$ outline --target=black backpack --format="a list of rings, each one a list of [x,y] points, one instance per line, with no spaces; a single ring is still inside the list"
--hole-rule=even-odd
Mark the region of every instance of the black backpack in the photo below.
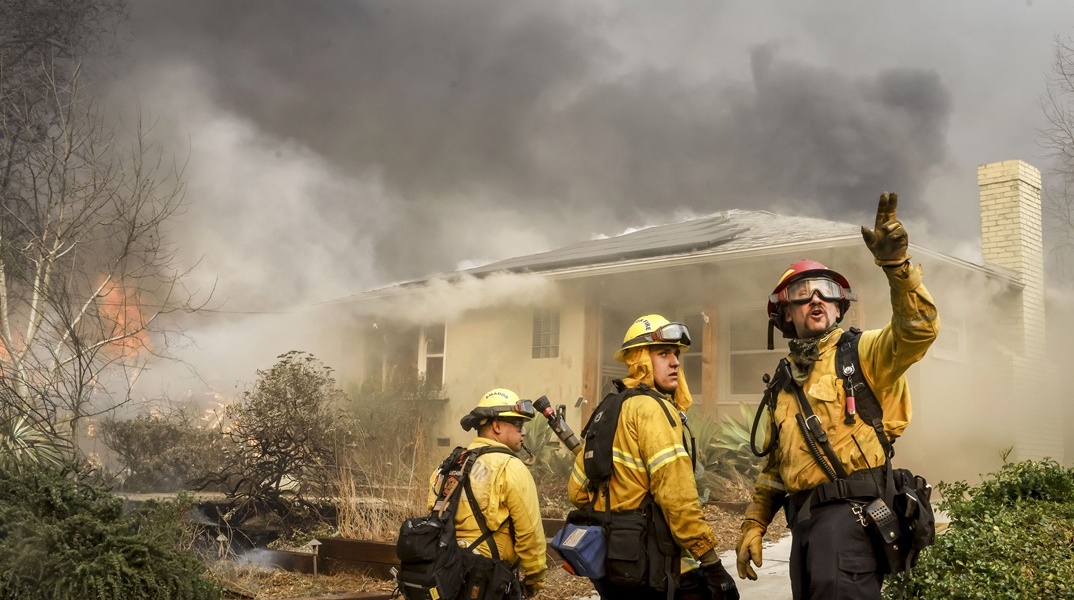
[[[677,428],[679,421],[671,412],[660,394],[645,384],[629,389],[619,380],[615,380],[616,391],[608,394],[597,407],[583,430],[584,446],[583,465],[593,500],[588,506],[570,511],[566,519],[569,524],[587,526],[598,525],[602,527],[606,548],[604,579],[621,588],[648,588],[673,593],[677,585],[681,551],[674,539],[661,509],[648,492],[638,509],[621,513],[611,513],[610,481],[612,476],[613,444],[623,403],[629,398],[638,395],[648,395],[662,407],[670,425]],[[601,492],[607,497],[605,511],[596,511],[594,505]]]
[[[664,410],[670,424],[674,427],[677,423],[665,405],[662,398],[655,390],[644,384],[634,388],[628,388],[619,380],[615,380],[616,392],[611,392],[600,402],[582,431],[582,437],[585,441],[583,461],[583,468],[589,483],[590,490],[595,495],[610,482],[612,472],[613,452],[613,442],[622,406],[625,400],[636,395],[648,395],[658,402]]]
[[[487,600],[522,597],[513,569],[498,557],[498,550],[483,515],[474,498],[469,481],[469,473],[477,458],[486,453],[498,452],[512,454],[505,448],[485,447],[469,450],[458,446],[439,466],[440,486],[432,512],[426,516],[408,518],[402,524],[396,544],[396,553],[401,563],[395,578],[399,592],[408,600],[454,600],[458,598],[473,600]],[[465,489],[475,518],[482,530],[482,535],[466,549],[458,545],[455,529],[455,515],[463,488]],[[477,548],[487,540],[493,559],[477,554]]]

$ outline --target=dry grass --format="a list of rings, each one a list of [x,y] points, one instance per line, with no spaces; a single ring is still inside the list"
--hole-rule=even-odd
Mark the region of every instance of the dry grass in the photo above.
[[[394,458],[377,452],[375,448],[360,449],[343,461],[335,485],[338,501],[337,527],[341,537],[379,541],[390,541],[396,539],[401,522],[409,517],[427,513],[428,478],[436,464],[428,455],[427,438],[419,426],[419,431],[409,432],[413,437],[412,443],[392,446],[401,448]]]
[[[327,575],[316,575],[290,572],[276,569],[222,562],[212,566],[210,573],[213,579],[225,587],[225,598],[259,600],[312,597],[362,591],[374,591],[391,592],[395,587],[393,582],[373,578],[357,573],[342,573]]]

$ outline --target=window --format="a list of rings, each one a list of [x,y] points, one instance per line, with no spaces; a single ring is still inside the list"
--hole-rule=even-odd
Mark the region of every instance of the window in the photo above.
[[[422,330],[421,341],[419,345],[419,373],[425,376],[426,381],[439,387],[443,387],[444,375],[445,343],[445,328],[444,324],[426,326]]]
[[[533,324],[532,358],[554,358],[559,356],[559,314],[557,310],[547,309],[539,309],[534,311]]]
[[[773,332],[775,350],[767,350],[768,320],[763,307],[753,307],[727,310],[720,323],[726,335],[720,336],[728,340],[728,375],[725,379],[732,402],[746,401],[752,404],[757,402],[764,388],[762,377],[765,373],[772,373],[779,360],[787,354],[786,345],[781,332],[777,330]]]

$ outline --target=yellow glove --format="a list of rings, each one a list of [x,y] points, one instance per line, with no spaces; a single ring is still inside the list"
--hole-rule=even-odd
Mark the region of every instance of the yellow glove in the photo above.
[[[750,565],[751,560],[759,568],[762,564],[762,538],[766,531],[765,527],[752,520],[743,521],[741,536],[737,546],[737,566],[740,579],[758,580],[754,570]]]
[[[883,266],[896,266],[904,264],[909,260],[908,252],[908,236],[901,223],[897,218],[897,194],[884,192],[880,197],[878,204],[874,229],[870,229],[866,226],[861,227],[862,236],[867,246],[874,256],[876,264]]]

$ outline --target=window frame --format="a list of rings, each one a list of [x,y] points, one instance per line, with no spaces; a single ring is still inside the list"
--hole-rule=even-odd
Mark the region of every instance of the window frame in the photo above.
[[[429,359],[439,359],[440,363],[440,381],[434,383],[442,390],[446,374],[447,332],[446,324],[442,323],[441,324],[427,325],[422,326],[419,338],[418,355],[418,374],[427,378],[428,371]],[[440,330],[440,343],[441,347],[439,352],[429,352],[430,342],[434,340],[430,335],[430,329],[437,326]]]
[[[531,347],[531,358],[536,359],[558,358],[560,349],[560,330],[561,318],[560,311],[555,308],[535,308],[533,313]]]

